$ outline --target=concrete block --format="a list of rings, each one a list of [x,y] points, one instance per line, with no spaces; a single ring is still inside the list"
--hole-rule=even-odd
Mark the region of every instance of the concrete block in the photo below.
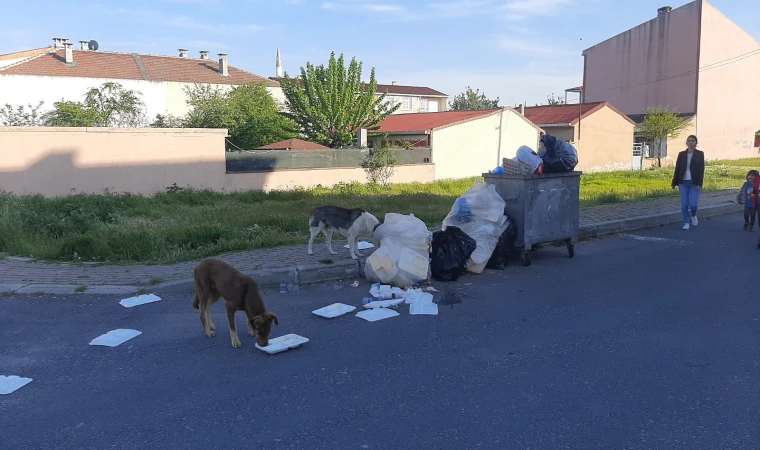
[[[17,291],[27,285],[25,284],[4,284],[0,283],[0,293],[16,292]]]
[[[264,269],[246,272],[243,273],[254,278],[260,287],[269,287],[278,286],[282,284],[298,284],[298,275],[296,267],[284,267],[286,268],[268,269]]]
[[[88,286],[87,290],[81,294],[100,295],[117,295],[115,294],[124,295],[130,295],[135,293],[139,291],[139,287],[134,286],[106,285],[95,285],[91,286]]]
[[[298,284],[303,285],[350,278],[361,278],[361,273],[360,266],[358,261],[350,260],[352,261],[341,262],[331,265],[325,265],[321,264],[297,266],[298,276]]]
[[[75,294],[80,285],[50,284],[31,284],[15,291],[19,294],[35,294],[39,293],[53,295],[64,295]]]

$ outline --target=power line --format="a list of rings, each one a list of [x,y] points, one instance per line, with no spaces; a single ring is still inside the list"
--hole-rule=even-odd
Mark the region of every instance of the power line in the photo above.
[[[609,87],[606,89],[615,89],[645,85],[682,77],[696,73],[710,70],[734,63],[753,56],[760,55],[760,49],[757,49],[737,56],[713,63],[703,67],[698,70],[691,70],[683,73],[660,79],[639,83]]]

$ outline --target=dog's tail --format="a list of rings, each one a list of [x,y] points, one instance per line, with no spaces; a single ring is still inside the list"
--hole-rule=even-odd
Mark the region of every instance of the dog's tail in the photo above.
[[[193,305],[192,305],[194,309],[199,309],[200,299],[196,291],[193,302]]]

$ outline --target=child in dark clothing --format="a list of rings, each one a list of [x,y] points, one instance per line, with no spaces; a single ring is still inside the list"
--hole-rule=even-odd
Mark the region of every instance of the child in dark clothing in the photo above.
[[[745,182],[737,195],[737,202],[744,205],[744,230],[754,231],[753,230],[756,219],[758,216],[757,201],[757,197],[755,189],[755,179],[760,177],[760,173],[756,170],[750,170],[747,175]],[[760,221],[758,225],[760,226]]]

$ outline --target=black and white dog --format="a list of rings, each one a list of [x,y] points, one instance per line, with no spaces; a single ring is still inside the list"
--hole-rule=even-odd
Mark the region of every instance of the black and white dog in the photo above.
[[[361,209],[349,209],[333,206],[324,206],[314,209],[309,221],[311,236],[308,245],[308,254],[313,255],[312,247],[314,239],[321,232],[325,234],[327,249],[333,255],[338,254],[332,248],[332,234],[337,232],[347,238],[351,257],[356,260],[361,255],[358,250],[358,240],[360,235],[366,235],[371,236],[379,224],[378,219],[373,215]]]

